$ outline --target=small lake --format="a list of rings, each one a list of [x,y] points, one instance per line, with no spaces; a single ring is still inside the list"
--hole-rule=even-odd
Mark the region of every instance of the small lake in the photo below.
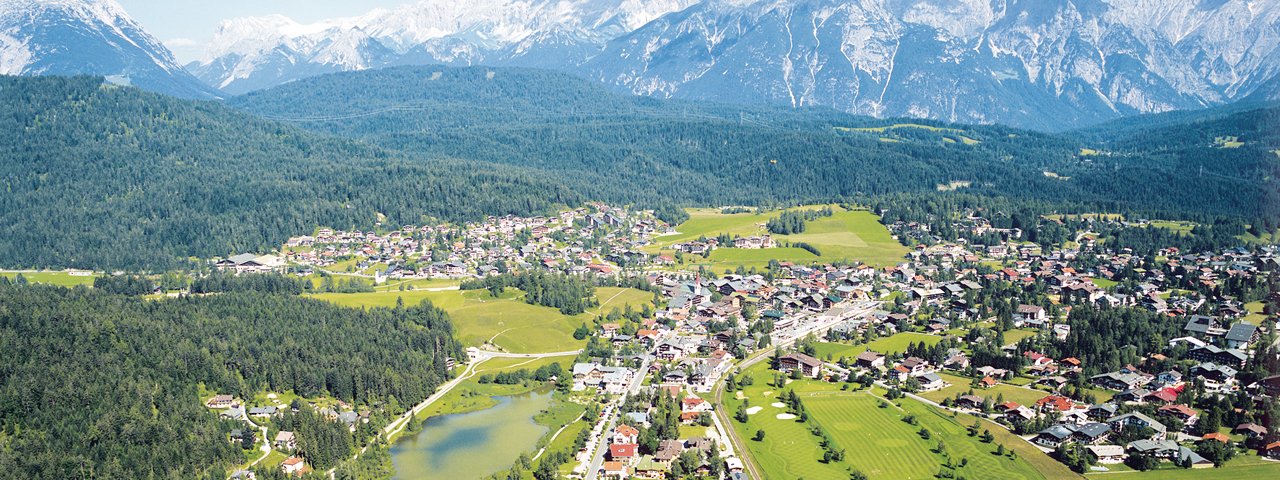
[[[546,392],[496,398],[500,404],[488,409],[469,413],[433,417],[426,420],[422,430],[412,437],[405,436],[390,449],[396,472],[395,480],[449,479],[464,480],[481,479],[511,466],[521,453],[532,450],[538,439],[547,432],[548,428],[535,423],[532,418],[550,405],[553,394]]]

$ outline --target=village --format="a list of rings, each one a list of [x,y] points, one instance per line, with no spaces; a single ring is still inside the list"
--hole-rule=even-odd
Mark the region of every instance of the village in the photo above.
[[[372,279],[375,284],[413,279],[467,279],[534,271],[603,279],[632,278],[656,294],[653,311],[597,320],[586,326],[588,344],[561,382],[571,391],[595,399],[603,408],[565,474],[578,478],[664,478],[692,473],[721,478],[762,478],[760,442],[767,427],[748,440],[757,425],[742,396],[743,377],[760,376],[763,368],[792,380],[866,385],[886,399],[902,398],[983,420],[1081,473],[1158,468],[1161,463],[1189,469],[1221,466],[1243,451],[1261,458],[1280,459],[1280,443],[1273,413],[1280,375],[1258,376],[1277,349],[1275,306],[1280,298],[1265,291],[1267,278],[1280,268],[1275,247],[1184,254],[1176,248],[1161,249],[1157,259],[1109,249],[1081,232],[1069,248],[1048,249],[1019,239],[1021,231],[995,229],[973,216],[955,225],[978,235],[997,234],[1001,241],[991,246],[933,240],[919,243],[894,265],[877,267],[855,261],[807,264],[772,260],[765,269],[684,269],[684,255],[703,258],[718,248],[772,249],[780,242],[767,234],[699,239],[654,247],[676,229],[644,212],[595,204],[547,218],[492,217],[476,224],[406,227],[381,234],[320,229],[316,234],[291,238],[276,256],[241,255],[214,262],[217,268],[242,273],[277,271],[309,276],[320,270]],[[1090,350],[1074,312],[1141,311],[1163,325],[1143,332],[1158,339],[1132,339],[1123,355],[1101,355]],[[247,423],[241,435],[270,434],[274,448],[288,452],[295,441],[292,431],[269,432],[253,422],[289,408],[281,404],[245,405],[221,394],[207,404]],[[370,416],[342,404],[323,409],[324,416],[353,430]],[[928,238],[927,228],[913,224],[888,225],[895,234]],[[746,413],[731,419],[726,382]],[[305,462],[292,456],[280,465],[288,473],[303,471]],[[473,359],[493,347],[472,348]]]

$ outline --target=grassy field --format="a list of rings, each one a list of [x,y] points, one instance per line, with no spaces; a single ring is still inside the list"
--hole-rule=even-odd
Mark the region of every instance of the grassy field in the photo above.
[[[1103,278],[1092,278],[1091,280],[1097,287],[1105,289],[1111,288],[1119,284],[1118,282],[1111,280]]]
[[[819,257],[806,250],[799,248],[790,247],[786,248],[756,249],[720,248],[713,251],[708,259],[704,261],[694,256],[695,261],[690,261],[690,257],[686,257],[686,268],[695,268],[701,265],[715,270],[724,269],[736,269],[737,267],[762,269],[766,268],[770,260],[787,261],[802,264],[807,264],[819,261]]]
[[[400,291],[400,286],[412,287],[412,290],[427,289],[438,289],[456,286],[460,284],[460,280],[454,279],[412,279],[408,280],[391,280],[381,285],[376,286],[374,290],[380,292]]]
[[[822,253],[820,257],[800,248],[782,248],[747,250],[727,248],[716,249],[708,259],[686,256],[687,267],[702,264],[713,268],[762,267],[771,259],[804,263],[848,259],[861,261],[874,266],[887,266],[899,263],[909,250],[896,241],[873,213],[860,210],[846,211],[834,206],[835,213],[830,217],[824,217],[808,222],[805,233],[790,235],[774,235],[775,240],[782,242],[804,242],[814,246]],[[714,209],[689,209],[691,219],[677,227],[678,234],[660,237],[657,245],[649,248],[651,252],[668,251],[670,245],[704,237],[712,237],[722,234],[733,236],[751,236],[767,234],[763,224],[781,212],[724,214]],[[814,209],[822,206],[808,206],[800,209]]]
[[[1265,321],[1267,317],[1264,313],[1264,303],[1259,301],[1260,302],[1251,302],[1246,304],[1245,308],[1248,312],[1244,319],[1255,325],[1261,325],[1263,321]]]
[[[1050,220],[1081,219],[1090,218],[1100,220],[1109,220],[1114,221],[1123,220],[1125,217],[1121,214],[1107,213],[1084,213],[1080,214],[1052,214],[1044,215],[1043,217]]]
[[[967,132],[957,129],[931,126],[919,124],[907,123],[899,123],[877,127],[862,127],[858,128],[836,127],[836,131],[870,133],[891,134],[893,130],[904,129],[916,129],[939,133],[943,133],[941,140],[947,144],[963,143],[965,145],[975,145],[981,143],[980,141],[962,134]],[[895,138],[882,136],[879,140],[887,142],[901,142],[901,140]]]
[[[937,132],[961,132],[961,130],[949,128],[938,127],[926,125],[909,123],[900,123],[878,127],[864,127],[858,128],[836,127],[837,130],[846,131],[868,132],[883,133],[890,130],[904,128],[920,129]]]
[[[1015,344],[1023,339],[1035,336],[1038,332],[1034,330],[1022,329],[1016,329],[1012,330],[1004,331],[1005,345]]]
[[[745,401],[752,407],[761,407],[760,411],[750,416],[745,424],[730,419],[732,426],[745,441],[747,449],[763,471],[765,478],[774,479],[827,479],[848,478],[847,466],[835,463],[825,464],[820,461],[822,452],[817,439],[804,425],[793,420],[780,420],[775,417],[785,411],[770,405],[777,401],[777,390],[766,383],[771,374],[763,363],[750,368],[747,372],[755,378],[755,382],[744,389],[745,400],[739,400],[730,395],[726,395],[726,407],[731,412],[736,411],[738,405]],[[831,387],[806,380],[791,383],[791,387],[802,393],[825,390]],[[850,458],[864,446],[851,444],[843,447],[848,450]],[[761,442],[752,440],[756,431],[763,429],[767,435]]]
[[[1215,145],[1221,148],[1238,148],[1244,145],[1244,142],[1240,141],[1237,136],[1221,136],[1215,138]]]
[[[786,410],[774,406],[780,390],[765,383],[770,376],[766,365],[762,364],[747,370],[757,381],[744,389],[744,401],[727,395],[726,407],[734,412],[743,401],[761,409],[748,416],[748,423],[730,422],[746,441],[746,446],[763,470],[766,478],[788,478],[827,479],[848,478],[848,468],[856,468],[874,479],[893,479],[934,478],[948,458],[935,450],[939,439],[945,441],[945,452],[955,465],[967,458],[967,466],[959,468],[953,473],[968,478],[1047,478],[1037,470],[1043,468],[1057,472],[1049,462],[1036,467],[1034,455],[1056,464],[1045,455],[1033,451],[1021,452],[1017,459],[992,455],[994,444],[984,444],[966,434],[965,428],[973,419],[966,424],[918,402],[904,399],[902,408],[891,406],[880,408],[882,399],[868,391],[854,392],[842,391],[836,385],[810,380],[793,381],[785,387],[798,393],[815,421],[825,429],[846,452],[845,461],[829,463],[821,462],[822,449],[806,425],[792,419],[776,418]],[[910,425],[902,420],[908,414],[916,416],[920,425]],[[922,427],[929,429],[932,439],[925,440],[917,432]],[[762,441],[750,440],[758,429],[767,433]],[[1001,442],[1023,442],[1014,437]]]
[[[853,259],[875,266],[890,266],[900,262],[910,250],[894,240],[888,230],[879,222],[879,218],[870,211],[839,211],[830,217],[821,218],[808,223],[805,233],[778,237],[787,241],[808,243],[819,249],[824,260]]]
[[[852,358],[869,349],[881,353],[900,353],[906,350],[909,344],[923,342],[928,345],[934,345],[940,342],[944,337],[913,332],[904,332],[888,337],[877,339],[868,344],[852,345],[839,343],[819,342],[815,344],[818,358],[825,359],[829,353],[833,359],[837,360],[842,357]]]
[[[591,419],[584,418],[569,424],[558,436],[547,445],[547,452],[567,451],[572,455],[576,453],[573,448],[575,439],[582,431],[590,428],[592,424]],[[560,470],[561,474],[567,476],[577,464],[574,460],[561,465]],[[553,434],[562,425],[553,425],[549,434]]]
[[[1038,400],[1050,394],[1049,392],[1042,391],[1011,385],[1000,384],[986,389],[970,387],[972,379],[946,373],[939,373],[941,377],[951,385],[943,389],[931,392],[922,393],[920,396],[939,403],[945,398],[953,398],[956,394],[965,394],[972,388],[975,395],[990,398],[994,403],[1001,395],[1005,401],[1012,401],[1024,405],[1032,405]]]
[[[903,421],[904,412],[893,408],[878,408],[883,400],[868,393],[816,392],[802,397],[805,406],[823,427],[847,453],[847,461],[872,478],[932,478],[943,462],[943,457],[931,451],[937,444],[924,441],[917,433],[918,428]]]
[[[945,450],[954,463],[967,458],[967,465],[957,470],[957,475],[969,478],[1033,479],[1046,478],[1070,478],[1074,477],[1068,469],[1013,435],[994,425],[986,426],[996,435],[996,442],[989,444],[983,443],[975,437],[968,437],[967,427],[972,425],[975,419],[967,415],[955,416],[912,400],[904,400],[900,404],[905,411],[915,416],[922,427],[928,428],[931,434],[930,446],[935,449],[939,440],[945,443]],[[1018,449],[1019,455],[1017,459],[995,455],[997,443],[1009,448]],[[1001,436],[996,430],[1004,431]]]
[[[273,449],[271,452],[259,465],[273,467],[277,467],[289,457],[283,452],[277,449]],[[255,459],[262,454],[259,452],[255,452],[257,456],[252,457]]]
[[[394,306],[399,298],[403,298],[406,305],[416,305],[427,299],[449,313],[459,339],[468,345],[480,345],[489,342],[510,352],[529,353],[565,351],[580,348],[586,342],[573,339],[572,334],[577,327],[614,308],[623,309],[628,304],[637,309],[652,299],[652,293],[638,290],[609,287],[599,287],[596,292],[601,306],[579,315],[565,315],[553,308],[529,304],[520,299],[521,291],[510,289],[497,299],[484,290],[468,291],[428,291],[424,290],[342,294],[317,294],[312,297],[344,306],[355,307]]]
[[[4,277],[11,280],[17,277],[19,273],[31,283],[37,283],[68,287],[80,285],[92,286],[93,283],[98,274],[80,275],[73,275],[69,272],[57,271],[25,272],[9,271],[0,271],[0,277]]]
[[[1105,479],[1124,480],[1209,480],[1221,479],[1242,480],[1273,480],[1280,477],[1280,462],[1263,460],[1252,452],[1238,456],[1220,468],[1194,470],[1182,469],[1168,462],[1162,463],[1161,468],[1144,472],[1134,471],[1122,465],[1105,465],[1113,471],[1087,474],[1087,478],[1095,480]]]
[[[1182,221],[1158,220],[1154,220],[1150,222],[1151,227],[1167,229],[1180,234],[1188,234],[1195,228],[1196,224],[1192,222]]]

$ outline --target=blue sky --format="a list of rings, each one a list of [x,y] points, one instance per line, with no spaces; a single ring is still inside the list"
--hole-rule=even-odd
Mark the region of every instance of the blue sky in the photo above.
[[[183,63],[195,60],[203,51],[203,45],[209,41],[218,23],[227,18],[281,14],[302,22],[310,22],[327,18],[358,15],[375,8],[410,3],[410,0],[155,0],[117,0],[129,13],[137,21],[153,35],[165,42]]]

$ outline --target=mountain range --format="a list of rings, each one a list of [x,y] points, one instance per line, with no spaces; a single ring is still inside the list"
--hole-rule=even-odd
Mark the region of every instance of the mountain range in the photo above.
[[[188,66],[198,77],[234,95],[320,73],[408,64],[527,66],[555,69],[597,80],[620,91],[658,97],[830,107],[846,112],[885,117],[919,117],[971,123],[998,123],[1049,130],[1069,128],[1134,114],[1203,108],[1248,98],[1251,94],[1273,97],[1280,63],[1280,1],[1154,0],[726,0],[646,2],[611,0],[489,0],[464,6],[438,0],[430,0],[352,18],[302,25],[280,17],[229,20],[222,25],[207,58]]]
[[[113,0],[0,0],[0,75],[64,75],[87,74],[106,76],[110,82],[130,85],[179,97],[212,99],[222,95],[217,89],[210,87],[187,72],[175,59],[171,52],[139,25]]]
[[[197,98],[236,95],[326,73],[422,64],[516,66],[552,69],[601,82],[616,91],[658,97],[791,106],[827,106],[844,112],[884,117],[917,117],[969,123],[999,123],[1043,130],[1064,130],[1137,114],[1202,108],[1235,102],[1280,99],[1280,0],[480,0],[470,3],[424,0],[359,16],[304,24],[279,15],[225,20],[219,27],[204,58],[180,68],[166,49],[131,20],[113,0],[0,0],[0,73],[21,75],[91,73],[169,94]]]

